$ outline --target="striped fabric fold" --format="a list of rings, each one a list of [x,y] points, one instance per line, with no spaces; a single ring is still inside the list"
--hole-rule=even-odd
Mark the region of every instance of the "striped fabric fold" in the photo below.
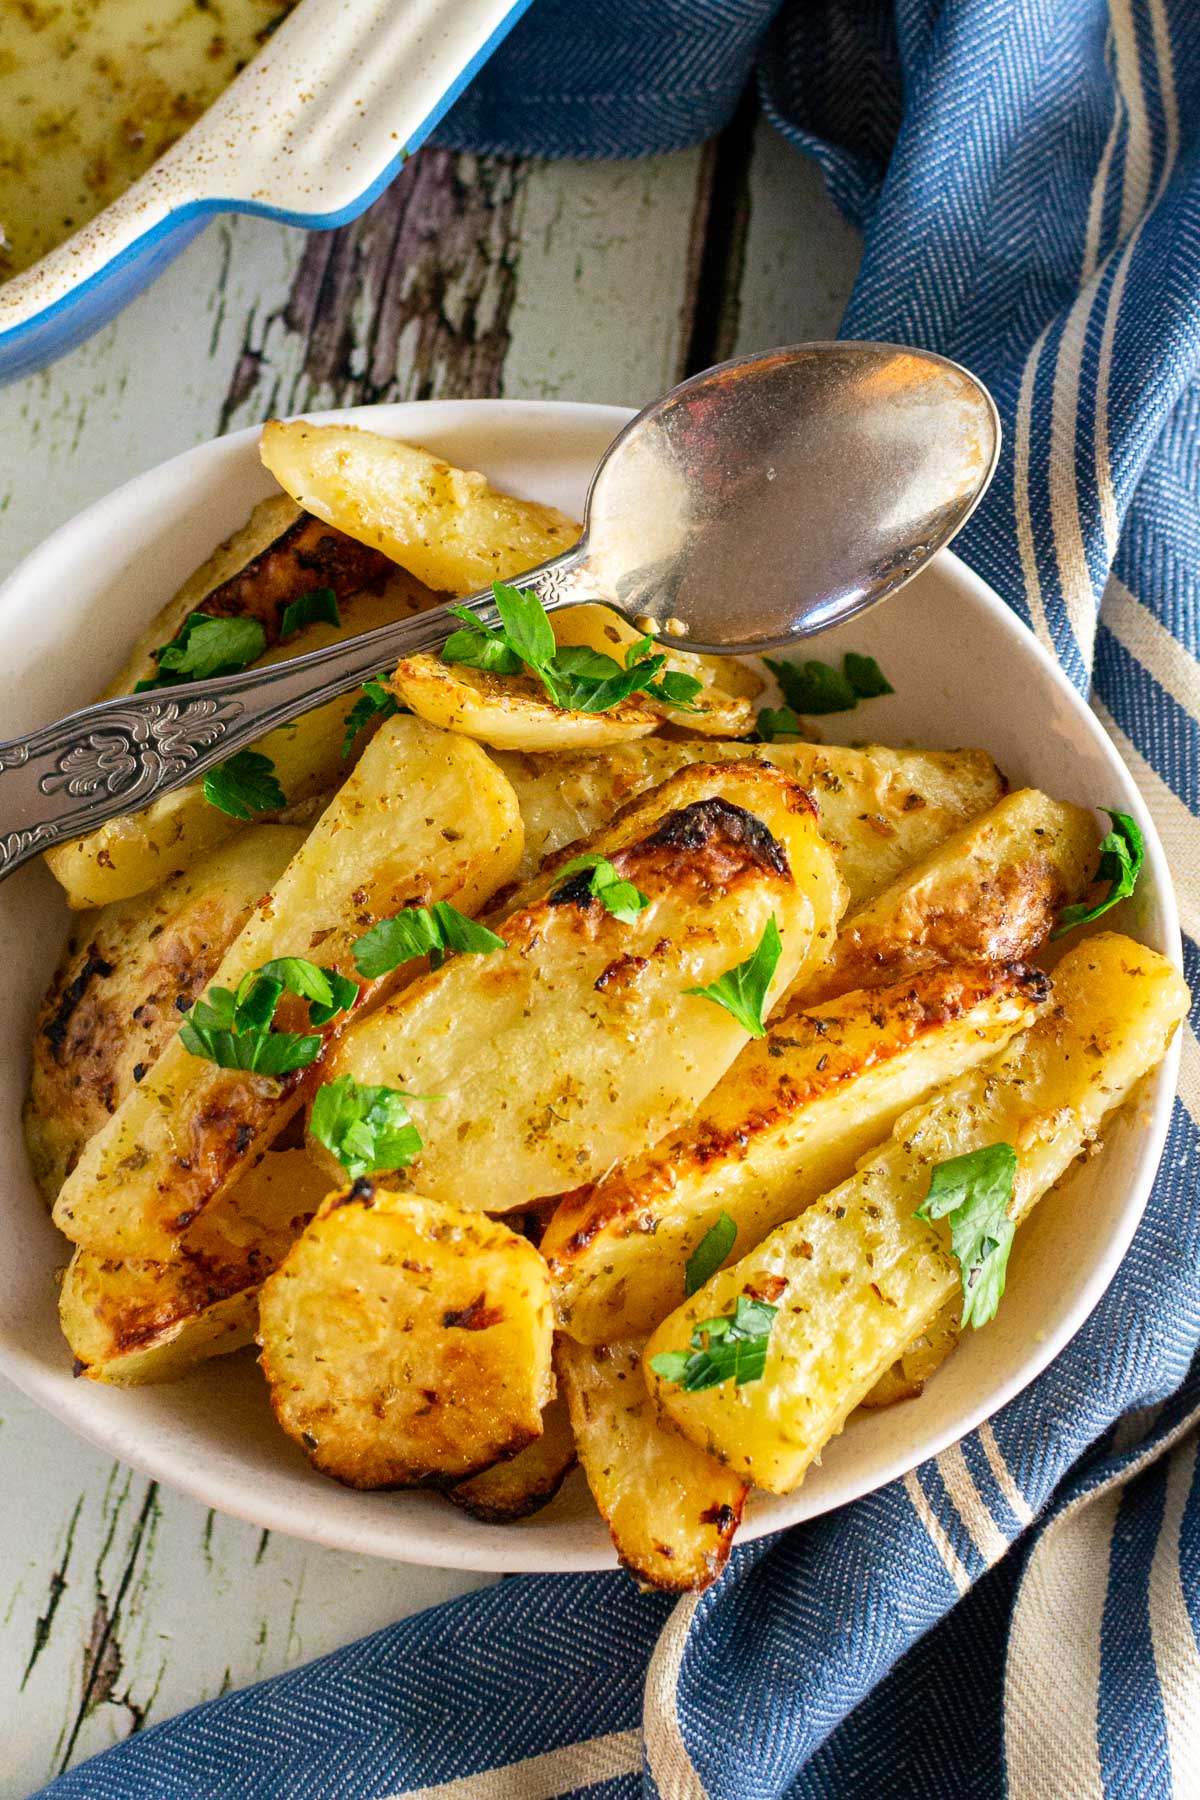
[[[543,1800],[560,1793],[722,1800],[932,1800],[1008,1794],[1012,1800],[1146,1800],[1200,1794],[1200,1002],[1185,1030],[1182,1079],[1162,1168],[1142,1225],[1116,1279],[1079,1335],[1039,1380],[962,1443],[854,1506],[738,1551],[722,1583],[697,1601],[638,1594],[618,1575],[520,1578],[398,1625],[316,1663],[158,1726],[53,1783],[54,1800],[373,1800],[424,1793],[466,1800]],[[1007,449],[992,491],[960,540],[961,550],[1050,648],[1111,733],[1160,829],[1181,897],[1187,977],[1200,995],[1200,13],[1197,0],[845,0],[609,0],[603,9],[537,0],[444,124],[441,141],[527,154],[634,155],[697,140],[722,125],[755,67],[766,112],[797,149],[817,158],[836,201],[865,229],[866,253],[844,333],[929,346],[968,363],[989,383],[1003,414]]]

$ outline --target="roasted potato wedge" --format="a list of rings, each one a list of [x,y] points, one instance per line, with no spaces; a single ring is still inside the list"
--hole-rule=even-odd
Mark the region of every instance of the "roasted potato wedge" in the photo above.
[[[112,1259],[84,1247],[76,1248],[60,1289],[60,1322],[80,1374],[106,1384],[135,1385],[175,1380],[200,1361],[238,1349],[254,1340],[259,1285],[280,1261],[330,1191],[327,1177],[302,1149],[269,1153],[241,1177],[214,1214],[206,1215],[181,1237],[167,1261],[131,1257]]]
[[[386,684],[414,714],[448,731],[456,732],[500,750],[545,751],[610,745],[650,734],[661,721],[661,711],[632,697],[603,713],[564,710],[553,703],[540,682],[531,677],[501,677],[463,666],[447,664],[431,654],[401,660]]]
[[[735,738],[753,730],[756,716],[751,702],[766,685],[760,675],[746,662],[727,656],[706,656],[673,650],[670,638],[659,639],[654,650],[666,656],[666,669],[693,676],[702,682],[704,690],[689,709],[660,708],[663,718],[691,732],[707,736]],[[610,608],[600,605],[578,605],[559,609],[550,616],[556,641],[561,646],[584,645],[623,663],[628,650],[644,636]]]
[[[828,962],[791,988],[788,997],[813,1002],[861,988],[907,979],[920,970],[968,960],[1000,963],[1031,958],[1051,929],[1062,907],[1082,895],[1094,870],[1099,836],[1092,813],[1029,788],[1011,794],[947,839],[846,920]]]
[[[559,1393],[544,1410],[542,1435],[509,1460],[498,1462],[446,1490],[448,1498],[475,1518],[487,1523],[509,1523],[530,1516],[553,1500],[565,1478],[576,1463],[575,1441],[565,1398]]]
[[[411,1193],[399,1195],[363,1179],[329,1199],[261,1289],[259,1307],[261,1359],[277,1419],[319,1470],[357,1489],[453,1483],[523,1449],[543,1433],[543,1411],[553,1395],[551,1306],[546,1268],[528,1241],[478,1212],[464,1213]]]
[[[46,860],[73,908],[90,908],[148,891],[244,830],[242,823],[208,802],[198,781],[161,796],[142,812],[110,820],[82,838],[71,840],[47,853]],[[353,762],[345,757],[346,717],[360,696],[357,690],[304,714],[263,737],[254,748],[272,761],[290,810],[330,791],[344,779]],[[404,578],[390,581],[379,593],[362,592],[345,606],[340,626],[314,623],[262,657],[256,666],[262,667],[375,628],[407,615],[414,607],[414,586]],[[369,740],[366,730],[357,749]]]
[[[39,1013],[34,1036],[32,1077],[24,1115],[26,1139],[35,1180],[50,1205],[83,1147],[140,1080],[178,1029],[180,1010],[202,993],[225,951],[302,842],[305,833],[292,827],[266,825],[245,830],[231,843],[150,894],[118,902],[76,923]]]
[[[749,1035],[727,1010],[685,990],[710,984],[753,953],[774,915],[784,946],[770,992],[778,992],[792,970],[821,957],[834,929],[845,895],[807,794],[781,772],[758,763],[688,768],[643,798],[590,844],[649,898],[632,925],[617,919],[592,897],[586,875],[509,916],[498,928],[507,948],[485,956],[453,959],[349,1030],[329,1063],[330,1075],[441,1097],[421,1112],[422,1149],[410,1176],[421,1191],[448,1203],[503,1213],[596,1176],[617,1158],[638,1153],[677,1125],[716,1083]]]
[[[775,1493],[790,1492],[876,1382],[961,1291],[958,1265],[950,1252],[948,1226],[917,1218],[935,1164],[999,1142],[1013,1144],[1020,1162],[1010,1216],[1019,1221],[1097,1136],[1105,1119],[1161,1059],[1190,1001],[1180,974],[1165,958],[1119,934],[1102,934],[1069,950],[1054,973],[1054,1006],[992,1063],[959,1077],[927,1104],[900,1117],[891,1140],[852,1176],[707,1284],[657,1328],[646,1347],[645,1378],[665,1416],[735,1473]],[[762,1379],[687,1392],[652,1369],[652,1359],[663,1351],[685,1351],[698,1322],[726,1314],[747,1291],[776,1305]]]
[[[479,747],[401,715],[384,722],[345,784],[222,960],[213,984],[235,989],[242,975],[281,955],[318,956],[322,964],[354,977],[353,944],[371,924],[412,902],[450,901],[464,912],[474,911],[511,872],[520,854],[521,826],[514,795],[502,774]],[[164,1260],[174,1239],[274,1140],[301,1103],[304,1085],[319,1079],[320,1063],[279,1079],[222,1069],[191,1054],[174,1038],[142,1081],[85,1149],[59,1195],[54,1218],[66,1235],[115,1257],[127,1255]],[[288,994],[276,1015],[280,1029],[308,1028],[306,1011]],[[360,1005],[376,1000],[396,976],[360,995]],[[327,1040],[345,1023],[343,1014],[325,1029]]]
[[[874,1410],[919,1397],[926,1383],[957,1346],[960,1339],[961,1294],[956,1294],[939,1312],[926,1330],[917,1337],[865,1395],[860,1403],[862,1407]]]
[[[726,1564],[746,1498],[746,1484],[658,1418],[641,1378],[641,1342],[625,1342],[592,1349],[561,1339],[557,1354],[561,1384],[567,1400],[580,1461],[597,1506],[608,1525],[621,1563],[646,1587],[673,1592],[701,1592],[716,1580]]]
[[[377,548],[434,590],[463,596],[486,588],[495,580],[508,580],[556,556],[575,544],[581,527],[552,507],[506,495],[492,488],[483,475],[458,469],[425,450],[357,427],[272,420],[264,426],[259,447],[264,464],[299,505],[363,543]]]
[[[193,611],[216,617],[254,617],[263,625],[268,645],[276,644],[286,604],[314,588],[331,588],[340,602],[396,572],[394,564],[378,550],[362,544],[297,508],[286,495],[277,494],[257,504],[245,526],[224,542],[186,582],[141,634],[126,665],[105,691],[105,698],[132,692],[136,683],[156,673],[155,652],[174,638]]]
[[[800,782],[818,802],[821,834],[836,848],[852,904],[860,904],[886,887],[902,871],[1000,798],[1005,786],[992,759],[983,751],[915,752],[871,746],[861,750],[793,742],[761,745],[719,741],[674,742],[656,738],[591,752],[562,752],[546,757],[497,752],[496,758],[517,791],[527,836],[519,880],[528,881],[548,854],[574,854],[568,847],[605,825],[626,802],[693,762],[755,759],[772,763]]]
[[[1048,977],[1026,969],[961,966],[871,993],[859,991],[808,1012],[796,1008],[773,1021],[764,1040],[751,1040],[691,1119],[648,1151],[561,1200],[540,1246],[551,1270],[558,1323],[577,1340],[594,1345],[650,1332],[684,1297],[687,1261],[723,1211],[735,1222],[738,1257],[852,1172],[860,1156],[886,1138],[898,1116],[950,1078],[993,1057],[1017,1031],[1032,1023],[1050,991]]]

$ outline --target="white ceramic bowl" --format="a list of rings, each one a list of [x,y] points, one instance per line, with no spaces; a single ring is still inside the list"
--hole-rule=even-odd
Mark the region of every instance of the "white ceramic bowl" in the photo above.
[[[0,1031],[0,1367],[35,1399],[113,1455],[207,1504],[264,1526],[349,1550],[419,1563],[487,1570],[558,1570],[606,1567],[615,1559],[607,1536],[577,1473],[549,1509],[517,1526],[484,1526],[429,1493],[355,1493],[315,1475],[274,1425],[251,1353],[211,1362],[178,1384],[121,1392],[74,1379],[55,1313],[55,1273],[67,1259],[27,1173],[19,1119],[32,1019],[67,928],[67,911],[49,874],[31,865],[0,889],[0,955],[7,995]],[[820,642],[822,656],[850,646],[877,655],[897,691],[830,725],[896,745],[986,745],[1015,784],[1033,783],[1064,799],[1118,807],[1137,816],[1147,839],[1147,869],[1134,904],[1113,921],[1179,961],[1176,911],[1161,846],[1135,788],[1097,722],[1014,614],[953,555],[946,553],[899,597]],[[837,1506],[885,1483],[966,1433],[1033,1379],[1079,1328],[1112,1277],[1141,1216],[1165,1138],[1178,1057],[1172,1052],[1138,1115],[1117,1122],[1101,1157],[1079,1166],[1018,1237],[1006,1298],[995,1321],[967,1341],[916,1402],[856,1417],[797,1494],[753,1504],[742,1537],[754,1537]],[[0,590],[0,661],[9,679],[6,737],[87,702],[120,662],[131,639],[181,580],[273,485],[258,462],[255,430],[202,445],[129,483],[55,533]],[[629,415],[621,409],[567,404],[467,401],[383,406],[338,415],[426,445],[458,463],[484,470],[497,485],[577,512],[596,458]],[[1089,1231],[1074,1229],[1079,1207],[1086,1207]]]

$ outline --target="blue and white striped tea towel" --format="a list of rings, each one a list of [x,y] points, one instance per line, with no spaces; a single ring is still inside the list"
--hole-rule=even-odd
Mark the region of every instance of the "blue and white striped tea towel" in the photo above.
[[[701,1600],[639,1596],[624,1576],[519,1578],[396,1626],[322,1661],[152,1729],[53,1784],[54,1800],[367,1800],[431,1789],[443,1800],[530,1800],[565,1793],[678,1800],[946,1800],[1006,1794],[1013,1800],[1200,1796],[1200,1364],[1199,1054],[1193,1013],[1170,1140],[1145,1222],[1111,1290],[1077,1339],[1036,1384],[960,1445],[849,1509],[737,1552],[723,1581]],[[866,255],[845,332],[936,347],[979,371],[1000,402],[1008,446],[999,476],[959,546],[1091,694],[1157,819],[1181,891],[1190,983],[1200,993],[1200,43],[1200,0],[895,0],[573,0],[537,0],[443,127],[442,140],[502,151],[600,156],[664,149],[707,135],[724,121],[754,64],[769,115],[795,146],[819,159],[835,198],[866,231]]]

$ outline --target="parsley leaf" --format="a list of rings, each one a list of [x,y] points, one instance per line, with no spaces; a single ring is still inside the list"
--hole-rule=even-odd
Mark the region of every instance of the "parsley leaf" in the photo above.
[[[334,589],[324,587],[311,590],[300,595],[284,607],[278,639],[283,642],[310,623],[321,621],[337,626],[342,622]]]
[[[191,613],[173,640],[153,653],[158,669],[154,677],[139,681],[135,686],[134,693],[169,687],[240,671],[262,654],[267,643],[261,622],[251,618],[213,618],[201,613]]]
[[[319,967],[303,958],[288,957],[274,960],[261,966],[257,974],[280,983],[283,988],[309,1001],[309,1020],[315,1026],[323,1026],[338,1014],[351,1008],[357,999],[359,988],[355,980],[327,967]]]
[[[1109,881],[1109,891],[1100,901],[1090,907],[1083,901],[1064,908],[1050,937],[1056,939],[1079,925],[1098,918],[1121,900],[1133,894],[1144,862],[1144,839],[1136,821],[1126,814],[1106,809],[1114,827],[1102,840],[1099,847],[1099,862],[1092,882]]]
[[[762,1015],[767,993],[781,953],[782,945],[776,917],[771,917],[756,949],[748,959],[728,971],[712,984],[685,989],[685,993],[704,998],[724,1008],[754,1037],[764,1037],[765,1029]]]
[[[866,655],[850,652],[843,656],[843,672],[856,696],[861,699],[881,697],[895,692],[875,659]]]
[[[350,755],[360,731],[377,716],[382,719],[394,716],[403,710],[393,695],[383,685],[383,674],[369,679],[362,684],[362,693],[346,715],[342,754],[343,760]]]
[[[960,1266],[964,1300],[961,1324],[980,1327],[994,1316],[1004,1290],[1008,1259],[1016,1228],[1008,1212],[1015,1190],[1018,1159],[1012,1144],[1000,1142],[938,1164],[932,1171],[928,1193],[916,1216],[929,1221],[948,1218],[952,1251]]]
[[[741,1293],[737,1299],[734,1313],[703,1321],[692,1331],[691,1352],[666,1352],[652,1358],[649,1366],[662,1378],[678,1385],[684,1392],[698,1392],[732,1379],[740,1386],[760,1379],[764,1373],[769,1336],[779,1308]]]
[[[354,943],[353,952],[356,968],[365,978],[374,979],[418,956],[429,954],[432,968],[440,967],[448,951],[470,954],[487,954],[505,947],[505,941],[489,929],[464,915],[447,902],[439,901],[431,908],[412,906],[377,924]]]
[[[384,1086],[360,1086],[347,1074],[321,1086],[314,1099],[309,1122],[310,1132],[342,1165],[352,1179],[380,1170],[396,1170],[407,1166],[420,1151],[424,1142],[408,1111],[408,1102],[418,1097]]]
[[[790,706],[786,705],[778,709],[766,708],[760,710],[757,717],[757,735],[760,741],[770,743],[782,737],[792,737],[803,736],[803,729],[799,719]]]
[[[501,621],[500,628],[489,626],[463,606],[449,609],[467,628],[453,633],[442,648],[442,661],[504,675],[528,672],[540,680],[553,703],[562,709],[595,713],[608,711],[636,692],[646,692],[674,709],[689,710],[703,685],[697,678],[678,671],[663,672],[667,658],[661,652],[645,653],[654,640],[644,637],[628,649],[624,664],[586,645],[557,647],[549,617],[534,593],[496,582],[492,590]]]
[[[204,798],[211,804],[236,819],[248,821],[256,814],[278,811],[287,805],[286,796],[275,774],[275,766],[271,759],[257,752],[247,750],[239,752],[207,773],[203,781]]]
[[[609,859],[594,853],[587,853],[571,860],[558,872],[553,898],[557,898],[570,878],[591,870],[591,878],[586,891],[603,905],[607,911],[623,923],[634,924],[639,914],[650,904],[649,898],[631,882],[624,880]]]
[[[726,1260],[733,1248],[737,1235],[737,1226],[729,1214],[722,1209],[714,1223],[699,1242],[685,1265],[685,1293],[689,1298],[705,1285]]]
[[[854,653],[846,653],[841,670],[816,659],[799,664],[768,658],[762,659],[778,681],[787,706],[796,712],[813,715],[853,710],[861,699],[876,697],[895,692],[874,658]]]
[[[359,990],[356,983],[333,970],[320,968],[302,958],[277,958],[244,975],[235,992],[218,986],[192,1005],[180,1028],[180,1040],[187,1051],[223,1067],[277,1076],[308,1066],[319,1056],[323,1040],[319,1035],[275,1031],[271,1022],[285,989],[308,1001],[309,1024],[320,1027],[353,1004]]]

